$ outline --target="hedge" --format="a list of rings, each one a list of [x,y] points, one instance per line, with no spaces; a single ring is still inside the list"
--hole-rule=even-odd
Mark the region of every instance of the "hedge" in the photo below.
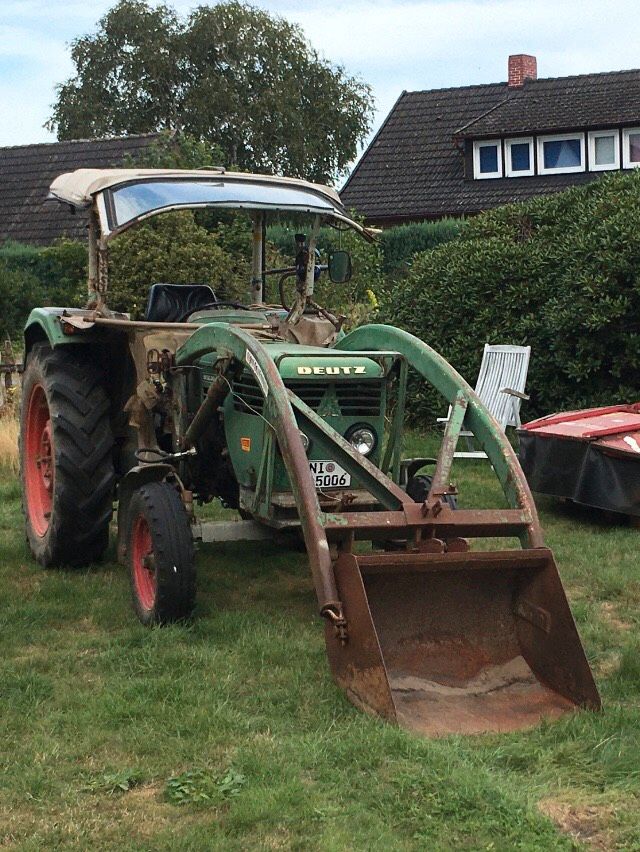
[[[31,309],[39,305],[81,306],[86,299],[87,253],[83,244],[68,240],[63,240],[44,249],[8,241],[0,247],[0,334],[17,340],[20,336],[22,328]]]
[[[457,240],[417,256],[407,277],[388,293],[381,311],[382,320],[408,329],[442,353],[472,384],[476,378],[484,342],[532,345],[532,355],[528,385],[531,401],[523,410],[525,418],[562,409],[640,399],[640,172],[608,174],[583,187],[490,211],[468,222]],[[410,413],[432,423],[444,410],[444,404],[417,382],[412,385]]]
[[[383,271],[387,274],[404,274],[410,269],[413,258],[417,253],[434,248],[453,239],[459,235],[464,227],[466,220],[446,218],[441,220],[419,222],[396,226],[383,231],[379,237],[382,247],[383,259]]]
[[[15,341],[19,339],[21,329],[32,307],[41,303],[41,284],[37,277],[27,270],[10,268],[0,261],[0,344],[7,337]]]

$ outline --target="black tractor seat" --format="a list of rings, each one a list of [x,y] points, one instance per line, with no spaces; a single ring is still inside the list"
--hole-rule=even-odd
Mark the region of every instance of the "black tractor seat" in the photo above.
[[[148,301],[143,319],[150,322],[179,322],[190,313],[205,305],[210,305],[218,300],[211,286],[200,284],[179,284],[157,283],[150,287]]]

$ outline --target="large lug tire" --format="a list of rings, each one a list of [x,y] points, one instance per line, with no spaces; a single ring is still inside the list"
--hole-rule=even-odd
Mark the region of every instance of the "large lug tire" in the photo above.
[[[23,378],[20,437],[22,498],[28,544],[35,559],[44,567],[81,566],[97,561],[107,549],[114,491],[113,440],[110,422],[110,403],[101,381],[100,371],[89,362],[65,347],[55,349],[38,342],[29,353]]]
[[[132,495],[126,512],[127,534],[127,552],[134,609],[141,622],[146,625],[168,623],[190,617],[195,604],[196,580],[194,545],[187,512],[176,488],[167,482],[153,482],[139,488]]]

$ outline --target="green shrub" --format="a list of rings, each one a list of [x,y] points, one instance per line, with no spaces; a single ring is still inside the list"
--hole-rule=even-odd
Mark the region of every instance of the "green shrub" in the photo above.
[[[34,246],[26,245],[18,242],[10,241],[6,241],[0,248],[0,261],[5,267],[13,270],[18,269],[32,270],[40,250]]]
[[[35,276],[40,282],[42,294],[39,304],[61,304],[66,305],[77,304],[79,298],[84,298],[86,291],[87,261],[87,249],[83,243],[66,239],[61,239],[50,246],[42,248],[13,242],[8,242],[0,247],[0,261],[7,269],[26,272]]]
[[[141,316],[146,304],[149,288],[154,283],[164,282],[184,284],[191,283],[209,284],[219,298],[245,300],[250,276],[248,258],[233,256],[221,246],[217,234],[210,232],[196,222],[191,211],[180,211],[159,216],[150,221],[127,231],[112,241],[109,251],[109,304],[113,309],[130,311],[135,318]]]
[[[69,240],[62,240],[46,248],[40,248],[8,241],[0,247],[0,330],[14,339],[19,338],[29,313],[33,307],[45,305],[80,306],[86,299],[86,277],[87,255],[86,247],[81,243]]]
[[[25,321],[32,307],[42,303],[41,297],[42,293],[41,283],[35,275],[27,269],[11,268],[4,260],[0,259],[0,304],[1,308],[0,325],[0,342],[7,336],[14,340],[18,339]]]
[[[82,306],[86,300],[87,294],[87,268],[88,262],[86,245],[80,242],[64,239],[50,246],[38,250],[37,258],[34,264],[34,272],[42,284],[46,295],[46,303],[61,306]]]
[[[575,407],[637,399],[640,394],[640,172],[603,176],[587,186],[487,212],[468,222],[458,239],[416,257],[408,276],[389,292],[381,311],[386,321],[409,330],[438,350],[472,383],[476,378],[484,342],[532,345],[532,356],[528,385],[532,398],[526,410],[527,416]],[[411,395],[411,413],[432,420],[444,407],[429,390],[416,384]]]

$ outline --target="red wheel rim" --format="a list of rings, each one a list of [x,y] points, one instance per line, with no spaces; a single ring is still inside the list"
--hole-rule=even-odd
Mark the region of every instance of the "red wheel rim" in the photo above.
[[[151,533],[147,522],[143,515],[138,515],[134,523],[131,546],[132,552],[133,576],[136,594],[143,608],[149,610],[153,608],[156,596],[156,582],[155,567],[153,563],[153,547]]]
[[[28,404],[27,413],[24,455],[24,472],[26,501],[30,525],[36,534],[41,537],[45,535],[49,527],[53,501],[55,467],[54,462],[53,432],[48,405],[44,389],[41,384],[36,384],[32,389]]]

